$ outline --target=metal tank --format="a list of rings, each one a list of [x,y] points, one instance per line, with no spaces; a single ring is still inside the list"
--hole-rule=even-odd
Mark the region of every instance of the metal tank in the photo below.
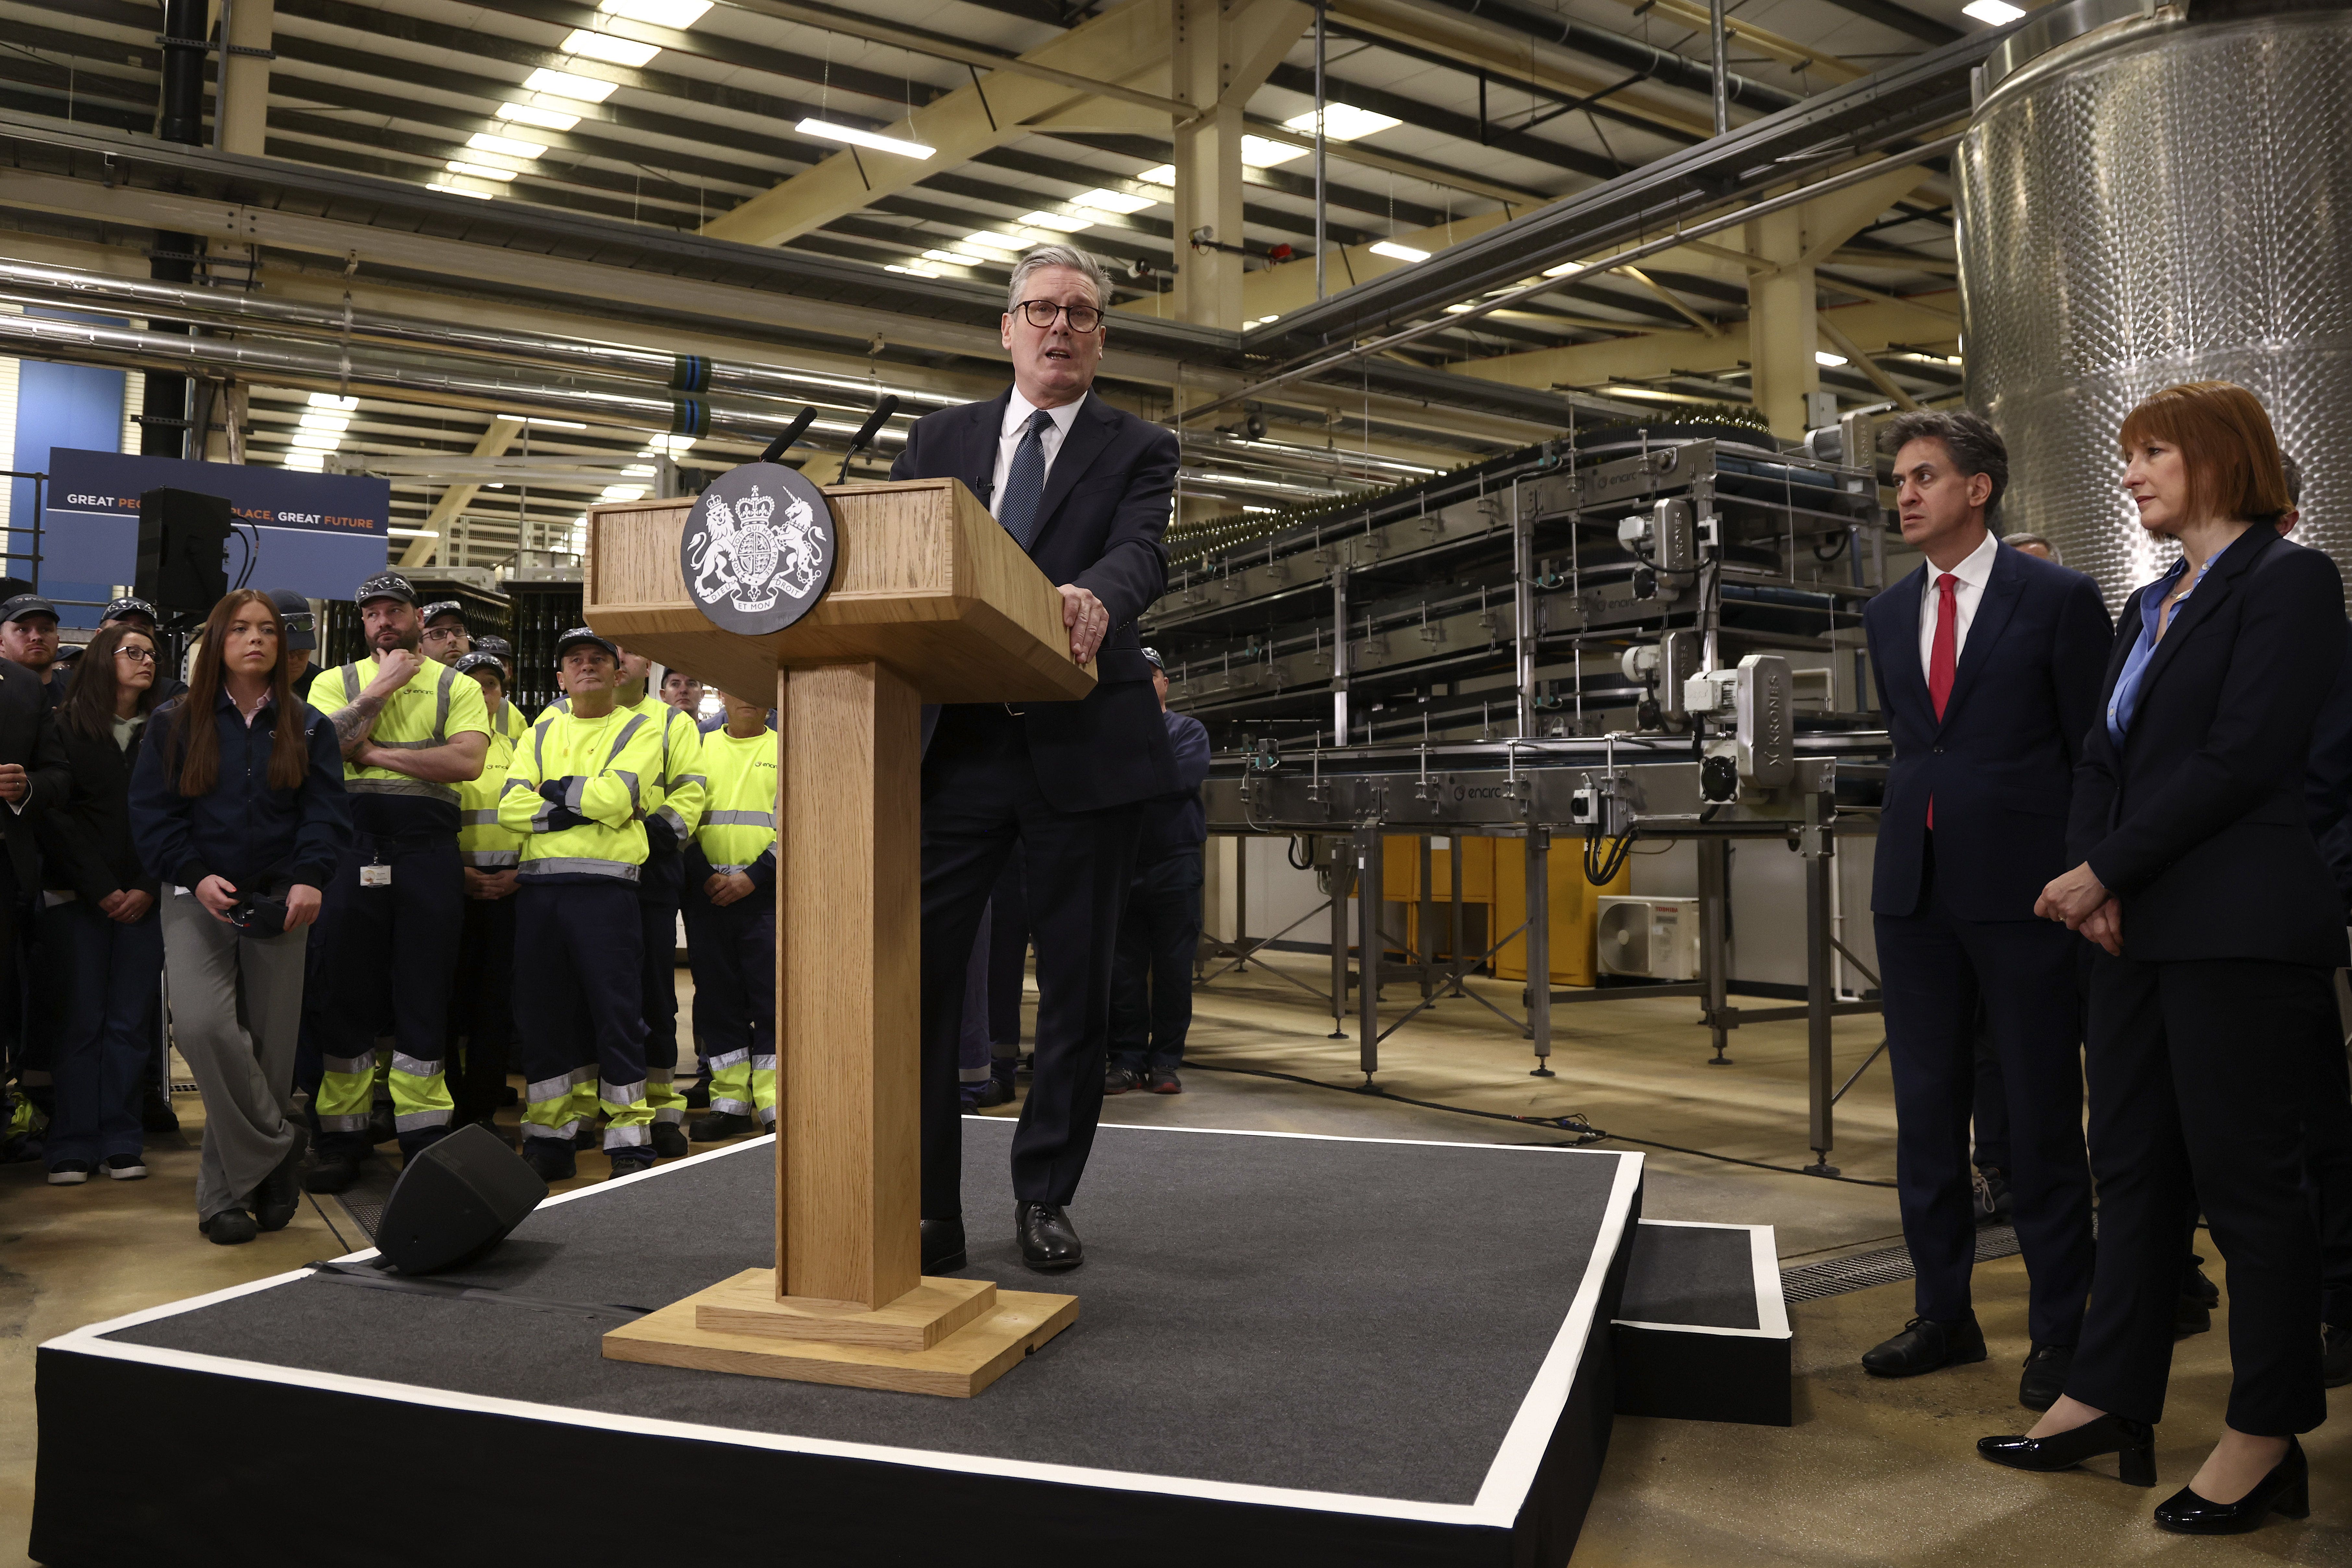
[[[1960,279],[1969,401],[2003,432],[2012,461],[2004,526],[2047,534],[2072,564],[2095,577],[2113,606],[2175,557],[2169,542],[2144,535],[2120,495],[2116,432],[2127,410],[2154,389],[2198,378],[2235,380],[2258,395],[2304,473],[2302,540],[2352,563],[2352,7],[2219,3],[2157,5],[2139,0],[2079,0],[2044,11],[1979,68],[1978,107],[1958,161]]]

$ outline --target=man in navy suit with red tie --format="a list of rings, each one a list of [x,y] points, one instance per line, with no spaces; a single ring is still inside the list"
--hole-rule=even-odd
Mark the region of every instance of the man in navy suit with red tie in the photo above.
[[[1896,1110],[1898,1193],[1906,1244],[1916,1267],[1916,1318],[1862,1359],[1872,1374],[1904,1377],[1986,1358],[1969,1293],[1974,1254],[1969,1131],[1975,1085],[1974,1026],[1981,1000],[2007,1089],[2014,1221],[2031,1280],[2028,1351],[2020,1402],[2045,1409],[2063,1388],[2092,1276],[2091,1185],[2082,1131],[2080,944],[2063,926],[2032,917],[2042,886],[2071,867],[2064,843],[2074,768],[2098,707],[2112,623],[2095,584],[2084,575],[2000,543],[1988,525],[2007,480],[2006,449],[1990,424],[1971,413],[1919,412],[1892,420],[1881,441],[1894,449],[1902,533],[1927,562],[1871,600],[1864,616],[1869,654],[1895,751],[1876,847],[1873,905]]]
[[[970,486],[1061,593],[1073,659],[1096,659],[1097,688],[1078,702],[950,705],[928,713],[922,783],[922,1268],[931,1275],[966,1266],[961,1197],[960,1024],[967,966],[982,911],[1009,858],[1019,856],[1035,955],[1039,999],[1033,1081],[1011,1149],[1016,1240],[1027,1267],[1050,1272],[1079,1266],[1084,1250],[1067,1212],[1091,1147],[1106,1084],[1111,967],[1146,801],[1180,788],[1175,758],[1134,622],[1164,589],[1166,531],[1180,448],[1172,432],[1111,405],[1090,390],[1108,330],[1108,282],[1098,263],[1072,247],[1041,246],[1016,265],[1001,328],[1014,384],[998,398],[930,414],[913,426],[892,479],[956,478]]]

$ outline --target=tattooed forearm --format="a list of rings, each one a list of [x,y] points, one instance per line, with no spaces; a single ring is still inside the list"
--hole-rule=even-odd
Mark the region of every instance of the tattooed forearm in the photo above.
[[[364,742],[383,705],[383,699],[363,694],[359,699],[332,715],[331,721],[336,731],[341,752],[348,758]]]

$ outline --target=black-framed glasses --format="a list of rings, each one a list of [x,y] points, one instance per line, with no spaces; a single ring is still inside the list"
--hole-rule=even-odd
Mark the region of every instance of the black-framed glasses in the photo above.
[[[115,653],[118,658],[124,658],[139,663],[153,663],[157,656],[152,648],[139,647],[125,644],[117,647]]]
[[[1086,305],[1063,305],[1042,300],[1028,300],[1021,302],[1017,310],[1030,325],[1042,329],[1051,329],[1058,316],[1066,318],[1071,331],[1079,334],[1091,333],[1103,322],[1103,312],[1096,307]]]

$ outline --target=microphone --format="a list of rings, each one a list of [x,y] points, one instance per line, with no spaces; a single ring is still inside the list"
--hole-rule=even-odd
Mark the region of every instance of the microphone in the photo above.
[[[804,406],[787,427],[770,443],[761,455],[760,462],[777,463],[788,450],[798,442],[815,416],[817,411],[812,406]]]
[[[845,479],[848,465],[872,440],[885,424],[895,415],[900,400],[894,395],[884,396],[875,409],[854,437],[842,460],[842,471]]]

